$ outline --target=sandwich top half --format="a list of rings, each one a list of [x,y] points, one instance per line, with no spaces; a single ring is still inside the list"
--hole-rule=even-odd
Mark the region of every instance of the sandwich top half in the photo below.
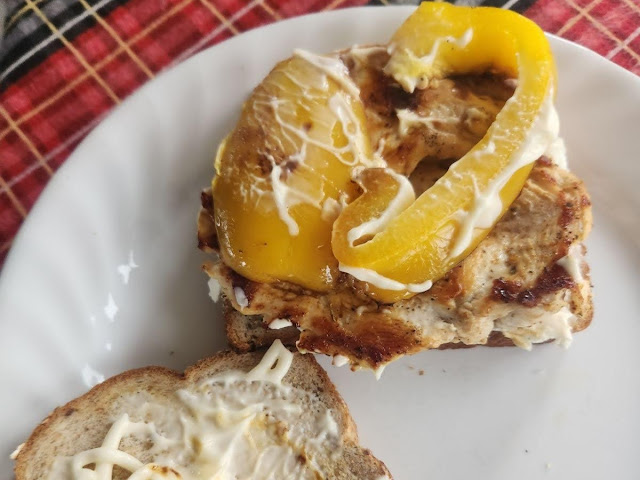
[[[526,348],[549,339],[568,346],[574,332],[586,327],[592,318],[591,292],[582,242],[591,228],[590,200],[582,182],[568,171],[553,100],[556,88],[555,66],[546,37],[533,23],[512,12],[488,8],[465,8],[431,2],[423,4],[398,30],[387,46],[356,47],[324,56],[301,51],[276,66],[245,102],[238,124],[219,148],[211,192],[205,192],[197,229],[201,247],[219,256],[204,268],[219,283],[227,301],[240,314],[260,316],[262,323],[275,329],[288,326],[299,329],[298,349],[347,358],[351,366],[377,368],[403,354],[450,345],[513,344]]]

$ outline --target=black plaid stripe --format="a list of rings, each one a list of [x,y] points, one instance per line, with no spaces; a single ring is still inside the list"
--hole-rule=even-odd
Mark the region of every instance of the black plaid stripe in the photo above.
[[[50,29],[33,10],[28,8],[9,27],[0,46],[0,92],[10,84],[16,81],[63,46],[62,42],[53,35]],[[63,34],[71,42],[79,35],[96,24],[95,18],[86,12],[85,8],[76,0],[44,0],[36,5],[57,29],[67,28]],[[536,0],[518,0],[514,2],[506,0],[447,0],[451,3],[470,5],[487,5],[501,7],[508,3],[511,9],[522,12]],[[120,5],[126,4],[128,0],[87,0],[91,6],[100,5],[96,10],[98,14],[104,17]],[[7,22],[27,4],[24,0],[2,0]],[[421,0],[373,0],[370,5],[417,5]],[[68,28],[75,19],[75,24]],[[44,41],[47,45],[41,46]],[[81,20],[76,20],[83,15]]]
[[[519,12],[523,12],[537,0],[517,0],[514,2],[510,2],[507,0],[445,0],[451,3],[458,5],[485,6],[502,7],[510,3],[509,9]],[[423,1],[429,1],[427,0],[374,0],[369,3],[371,5],[417,5]]]
[[[8,28],[0,48],[0,72],[5,72],[10,69],[9,73],[4,74],[0,86],[0,91],[17,80],[63,46],[62,42],[54,36],[51,30],[33,10],[29,8]],[[76,0],[44,0],[36,5],[57,29],[67,28],[63,34],[67,40],[72,41],[79,35],[96,24],[95,18]],[[95,10],[103,17],[121,5],[128,0],[86,0],[92,6],[103,4]],[[7,22],[27,4],[22,0],[9,0],[6,18]],[[36,51],[33,49],[50,39],[46,45]],[[24,55],[30,55],[17,66],[14,66]],[[84,14],[81,20],[76,20]],[[75,20],[75,24],[68,28]]]
[[[509,9],[522,13],[537,0],[518,0],[509,5]],[[510,2],[503,0],[486,0],[481,2],[483,6],[503,7],[505,5]]]

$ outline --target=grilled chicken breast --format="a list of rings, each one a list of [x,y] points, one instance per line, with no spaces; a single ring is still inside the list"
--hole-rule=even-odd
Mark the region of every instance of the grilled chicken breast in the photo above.
[[[583,183],[563,166],[562,144],[556,144],[551,155],[538,159],[520,195],[490,233],[471,254],[425,292],[392,304],[380,304],[366,295],[366,285],[343,273],[330,293],[317,293],[286,282],[257,283],[240,276],[221,261],[207,263],[203,268],[220,286],[226,300],[227,333],[231,344],[242,351],[257,347],[277,337],[297,345],[301,351],[320,352],[348,362],[355,368],[363,367],[376,369],[398,357],[426,349],[479,345],[515,345],[528,349],[535,343],[554,341],[568,347],[573,333],[589,326],[593,312],[588,265],[582,260],[586,248],[581,244],[591,229],[590,199]],[[409,94],[382,72],[389,56],[383,47],[356,48],[338,54],[358,86],[365,109],[369,136],[391,169],[408,176],[418,196],[431,186],[457,160],[480,140],[514,90],[514,81],[491,75],[455,77],[433,82],[425,89]],[[199,245],[204,251],[216,252],[217,246],[211,195],[204,191],[198,225]]]

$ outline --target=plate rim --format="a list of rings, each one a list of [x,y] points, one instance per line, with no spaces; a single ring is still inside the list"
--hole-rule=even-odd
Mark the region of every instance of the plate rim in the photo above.
[[[166,76],[179,74],[180,68],[187,68],[187,64],[195,63],[199,62],[203,55],[210,54],[212,50],[226,48],[233,49],[236,38],[239,42],[244,35],[265,35],[264,30],[282,28],[285,23],[298,21],[303,17],[308,17],[324,15],[329,16],[336,15],[353,15],[358,13],[349,11],[354,9],[347,9],[336,11],[305,15],[301,17],[297,17],[258,28],[250,31],[226,41],[203,50],[182,62],[165,70],[153,80],[144,84],[128,97],[120,106],[113,108],[76,148],[66,161],[56,173],[58,173],[58,178],[53,178],[42,192],[18,234],[26,235],[24,230],[30,230],[32,227],[25,229],[25,226],[35,223],[34,218],[34,212],[38,213],[38,217],[42,216],[41,210],[46,210],[48,206],[46,201],[52,190],[56,190],[61,177],[65,177],[68,170],[81,161],[85,156],[78,153],[85,150],[80,148],[95,136],[101,135],[99,132],[104,128],[104,124],[108,122],[113,122],[113,117],[117,116],[119,111],[123,109],[127,102],[134,102],[136,98],[142,97],[158,84],[160,83],[159,79]],[[615,65],[617,69],[628,73],[629,77],[634,79],[634,86],[640,87],[640,78],[616,65],[597,54],[584,47],[558,37],[549,36],[558,40],[562,44],[568,44],[571,48],[578,46],[582,52],[591,57],[595,56],[600,58],[596,67],[598,69],[603,68],[600,66],[605,64]],[[0,302],[4,299],[3,293],[8,289],[3,287],[4,284],[3,279],[8,283],[7,276],[7,270],[5,267],[0,273]],[[413,7],[393,7],[397,10],[406,10],[413,9]],[[12,254],[16,250],[12,249],[7,257],[6,267]],[[372,10],[376,9],[380,10],[380,7],[363,7],[363,8]],[[14,248],[16,245],[19,237],[17,235],[14,241]],[[0,311],[2,310],[2,303],[0,303]],[[24,259],[24,254],[20,257]]]

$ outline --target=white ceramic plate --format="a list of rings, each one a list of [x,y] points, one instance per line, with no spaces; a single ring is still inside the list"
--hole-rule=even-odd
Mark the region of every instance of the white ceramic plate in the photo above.
[[[210,182],[214,147],[233,124],[242,101],[276,61],[289,56],[295,46],[323,52],[359,43],[384,42],[411,11],[410,7],[352,9],[294,19],[247,33],[199,54],[142,88],[95,129],[54,177],[23,226],[0,276],[0,477],[9,478],[11,465],[7,457],[49,410],[79,394],[98,379],[134,367],[157,363],[180,369],[224,347],[220,310],[208,298],[205,276],[199,270],[203,257],[195,247],[195,221],[200,189]],[[594,201],[595,227],[588,243],[595,291],[595,320],[567,352],[554,345],[541,345],[529,353],[515,348],[424,352],[391,364],[377,383],[371,374],[334,368],[322,359],[356,419],[363,444],[384,460],[397,479],[439,479],[636,478],[640,469],[640,333],[639,256],[640,166],[640,79],[589,51],[553,37],[560,84],[557,103],[572,169],[587,182]]]

